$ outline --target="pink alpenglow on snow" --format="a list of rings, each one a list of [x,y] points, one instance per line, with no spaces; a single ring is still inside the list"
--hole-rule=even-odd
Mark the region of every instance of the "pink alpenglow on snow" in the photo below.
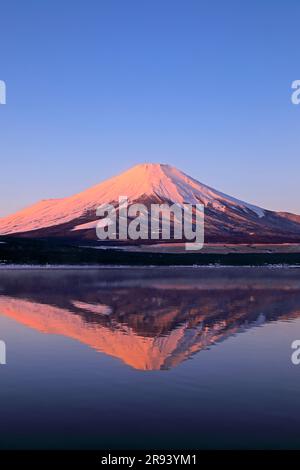
[[[133,167],[126,171],[94,186],[82,192],[66,198],[44,200],[14,214],[0,219],[0,235],[16,234],[24,236],[60,236],[87,239],[96,239],[95,228],[100,219],[96,216],[97,207],[103,204],[113,204],[117,208],[119,196],[126,196],[129,203],[139,202],[147,205],[155,202],[173,204],[203,204],[205,208],[205,241],[222,242],[300,242],[300,216],[273,212],[245,202],[216,190],[200,182],[174,167],[166,164],[144,163]]]

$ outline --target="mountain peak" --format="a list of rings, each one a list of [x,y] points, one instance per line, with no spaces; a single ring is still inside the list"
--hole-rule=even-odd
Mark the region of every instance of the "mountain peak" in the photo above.
[[[300,226],[298,219],[293,216],[278,215],[274,212],[268,211],[225,194],[194,179],[175,167],[161,163],[144,162],[130,168],[124,172],[82,192],[66,198],[42,201],[30,207],[4,218],[0,219],[0,234],[6,234],[32,232],[32,236],[43,236],[46,230],[61,236],[70,236],[94,229],[97,223],[96,208],[102,204],[113,204],[117,206],[120,197],[126,196],[129,203],[153,200],[153,196],[166,203],[179,204],[203,204],[205,208],[205,219],[206,235],[211,236],[213,240],[229,240],[237,238],[249,241],[254,241],[255,236],[262,238],[261,233],[266,234],[266,238],[275,237],[286,240],[285,233],[299,239]]]
[[[133,168],[139,168],[148,170],[151,169],[159,169],[165,167],[170,167],[170,165],[162,163],[146,162],[138,164],[137,164],[132,167]]]
[[[165,171],[173,169],[176,170],[176,168],[171,166],[167,164],[159,163],[146,162],[144,163],[137,164],[127,170],[121,174],[124,177],[128,175],[132,176],[134,175],[143,178],[155,178],[155,176],[159,176],[160,174],[161,178],[165,173]]]

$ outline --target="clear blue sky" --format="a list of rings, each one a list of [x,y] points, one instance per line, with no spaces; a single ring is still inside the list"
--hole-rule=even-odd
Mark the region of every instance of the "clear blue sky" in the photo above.
[[[43,198],[67,196],[84,189],[137,163],[148,161],[170,163],[203,182],[232,195],[267,208],[300,212],[299,184],[300,176],[300,108],[291,104],[291,82],[300,78],[299,46],[300,42],[300,0],[205,1],[197,0],[8,0],[0,3],[0,78],[7,83],[7,104],[0,107],[0,217]]]

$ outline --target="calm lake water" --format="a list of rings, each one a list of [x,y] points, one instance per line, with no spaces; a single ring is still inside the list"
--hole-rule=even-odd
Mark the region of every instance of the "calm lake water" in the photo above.
[[[300,448],[300,367],[291,363],[291,342],[300,338],[300,269],[236,268],[125,268],[121,269],[77,270],[0,270],[0,339],[6,342],[8,364],[0,366],[0,448],[100,449],[163,448],[169,449],[260,448]]]

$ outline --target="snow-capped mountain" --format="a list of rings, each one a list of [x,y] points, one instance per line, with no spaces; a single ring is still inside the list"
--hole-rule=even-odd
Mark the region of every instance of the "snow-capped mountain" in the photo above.
[[[242,201],[232,197],[203,184],[174,167],[163,164],[146,163],[135,166],[127,171],[73,196],[60,199],[43,200],[34,205],[9,216],[0,219],[0,235],[14,234],[30,237],[54,236],[59,237],[72,237],[76,239],[96,239],[95,227],[100,218],[96,216],[96,210],[99,205],[113,203],[117,208],[119,196],[127,196],[129,204],[135,202],[141,202],[146,205],[155,202],[163,203],[192,204],[202,203],[205,207],[205,242],[300,242],[300,216],[286,213],[276,213]]]

